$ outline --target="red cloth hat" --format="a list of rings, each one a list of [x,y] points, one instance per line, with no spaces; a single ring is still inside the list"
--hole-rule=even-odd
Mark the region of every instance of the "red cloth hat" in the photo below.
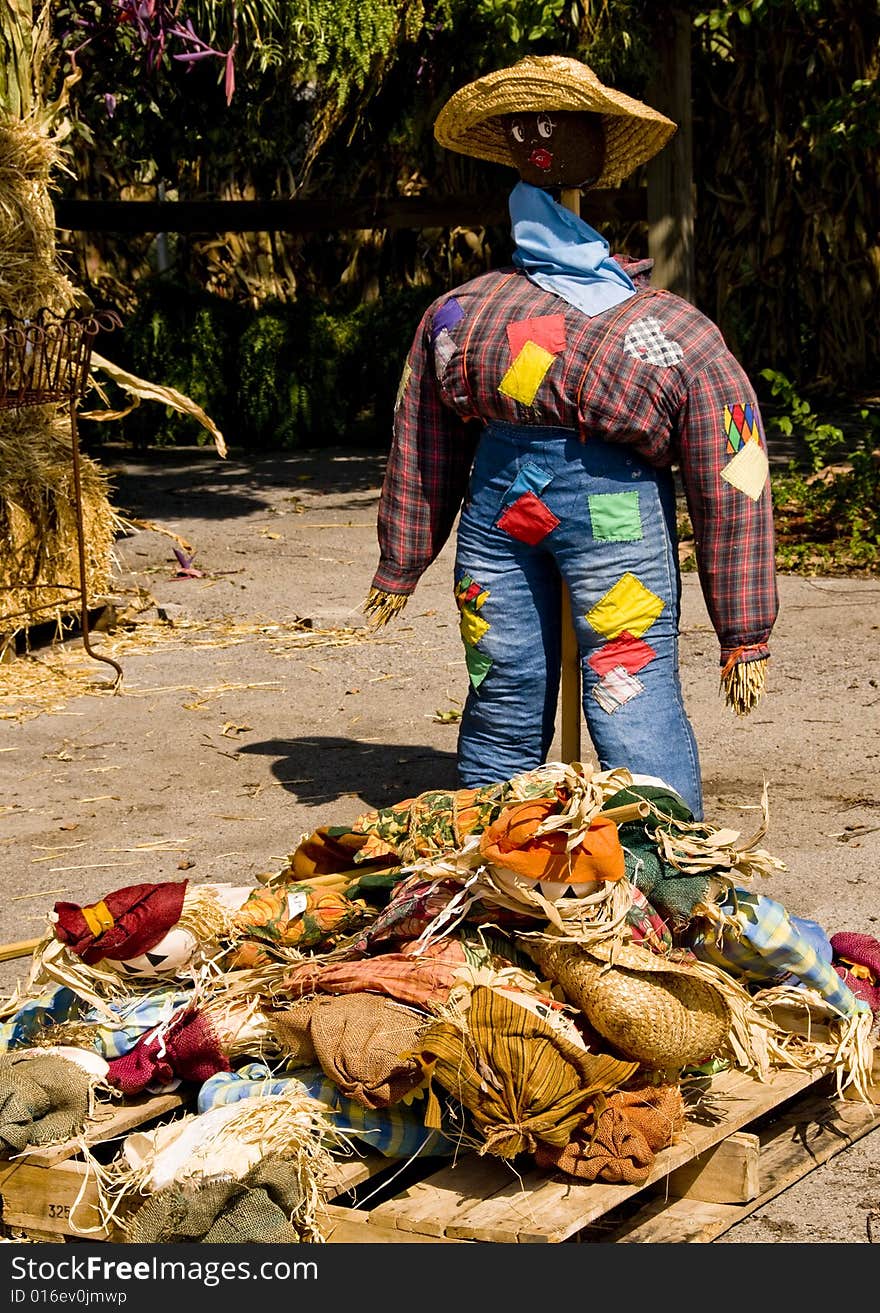
[[[832,963],[836,972],[855,995],[868,1004],[874,1014],[880,1013],[880,941],[868,935],[855,932],[839,932],[829,938],[833,953]]]
[[[123,887],[108,894],[95,904],[82,906],[67,902],[55,902],[54,910],[56,916],[55,937],[90,966],[104,958],[120,961],[137,957],[155,946],[179,920],[188,881],[179,882],[146,883]]]

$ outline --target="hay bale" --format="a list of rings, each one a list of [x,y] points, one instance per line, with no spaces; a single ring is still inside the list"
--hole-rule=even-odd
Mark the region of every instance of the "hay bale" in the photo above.
[[[49,620],[57,620],[79,612],[79,566],[70,426],[69,419],[52,406],[0,413],[0,635],[8,636]],[[119,522],[109,503],[106,475],[87,457],[80,456],[87,589],[90,602],[109,590],[113,561],[112,550]]]
[[[55,217],[50,194],[53,170],[61,163],[61,152],[55,140],[42,131],[36,123],[0,114],[0,306],[19,316],[30,316],[43,305],[61,313],[76,303],[77,293],[62,272],[57,259]]]

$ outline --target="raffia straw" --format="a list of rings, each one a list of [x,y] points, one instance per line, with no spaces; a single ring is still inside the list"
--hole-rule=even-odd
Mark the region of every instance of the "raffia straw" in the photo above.
[[[367,615],[373,628],[380,628],[386,625],[400,613],[406,605],[408,600],[408,595],[391,593],[375,588],[371,588],[362,608],[363,613]]]
[[[757,704],[764,690],[768,663],[766,658],[745,662],[738,662],[735,653],[725,665],[721,673],[719,691],[724,693],[726,706],[732,707],[737,716],[742,716],[751,712]]]
[[[858,1012],[848,1017],[842,1017],[831,1009],[821,995],[814,989],[781,985],[760,991],[753,1000],[756,1009],[770,1021],[773,1036],[772,1055],[775,1064],[802,1070],[812,1070],[819,1064],[826,1065],[835,1075],[838,1098],[851,1085],[865,1104],[874,1105],[867,1089],[872,1081],[874,1046],[872,1040],[873,1016],[870,1011]],[[787,1021],[786,1012],[793,1012],[796,1019]]]
[[[235,1112],[218,1128],[210,1143],[214,1161],[222,1161],[223,1146],[259,1145],[259,1159],[275,1154],[285,1160],[296,1178],[304,1201],[292,1220],[306,1240],[320,1242],[322,1238],[317,1218],[334,1165],[331,1148],[341,1145],[350,1150],[350,1143],[329,1118],[330,1109],[320,1101],[292,1091],[263,1098],[254,1096],[242,1101]],[[140,1165],[134,1168],[121,1155],[105,1166],[98,1162],[81,1142],[90,1170],[94,1172],[100,1227],[82,1228],[75,1223],[76,1203],[71,1210],[71,1224],[78,1233],[89,1234],[111,1225],[119,1216],[120,1210],[136,1196],[154,1193],[152,1179],[159,1151],[148,1154]],[[208,1179],[197,1157],[192,1157],[174,1175],[176,1181]],[[194,1113],[180,1120],[192,1121]]]

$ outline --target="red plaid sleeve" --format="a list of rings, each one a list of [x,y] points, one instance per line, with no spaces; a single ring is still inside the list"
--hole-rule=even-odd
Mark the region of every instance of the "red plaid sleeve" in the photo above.
[[[678,442],[681,470],[694,531],[698,570],[709,615],[721,645],[721,665],[736,652],[739,660],[756,660],[769,656],[767,643],[778,612],[773,516],[765,440],[757,399],[745,373],[732,354],[726,352],[709,363],[691,379],[678,418]]]
[[[377,524],[381,559],[373,580],[373,588],[396,594],[412,594],[421,576],[446,543],[463,499],[478,437],[473,427],[442,403],[437,384],[430,333],[436,303],[428,308],[418,328],[403,371],[394,417],[394,432],[380,497]]]

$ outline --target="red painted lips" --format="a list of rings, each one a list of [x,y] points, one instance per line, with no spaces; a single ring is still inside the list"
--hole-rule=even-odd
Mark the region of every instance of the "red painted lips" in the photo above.
[[[553,158],[551,153],[543,148],[537,148],[529,154],[529,162],[538,168],[543,170],[547,170],[551,167]]]

